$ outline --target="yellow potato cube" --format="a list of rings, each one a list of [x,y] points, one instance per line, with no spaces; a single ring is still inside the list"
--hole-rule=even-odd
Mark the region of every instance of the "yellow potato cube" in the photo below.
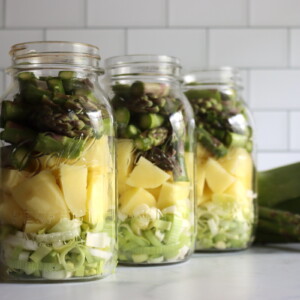
[[[165,182],[162,186],[160,192],[158,200],[157,207],[160,209],[174,205],[179,201],[184,200],[189,198],[190,190],[191,192],[191,187],[190,182],[177,182],[173,183]]]
[[[247,198],[247,190],[243,184],[240,180],[236,180],[225,192],[227,194],[234,196],[238,199],[243,200],[246,198]]]
[[[227,172],[236,177],[243,178],[248,177],[246,178],[252,177],[253,166],[253,162],[251,156],[247,150],[243,148],[232,148],[227,155],[219,160],[219,163],[225,168]]]
[[[22,228],[26,221],[26,215],[25,213],[17,203],[16,203],[11,195],[4,193],[0,191],[1,200],[0,205],[0,224],[8,225],[12,225],[18,229]]]
[[[11,192],[12,189],[26,179],[29,175],[29,173],[25,171],[20,171],[12,169],[8,169],[4,168],[0,170],[1,177],[0,184],[0,189],[6,192]]]
[[[161,187],[160,185],[159,187],[152,189],[145,189],[152,194],[154,196],[157,201],[160,193]]]
[[[196,173],[196,181],[195,179],[196,193],[197,197],[199,197],[203,195],[203,191],[205,182],[205,164],[199,163],[197,164]]]
[[[26,233],[36,233],[46,227],[45,226],[45,225],[31,218],[27,218],[24,229],[25,234]]]
[[[156,206],[156,201],[153,195],[144,189],[142,188],[130,188],[122,194],[119,200],[120,208],[121,212],[132,217],[134,209],[138,206],[142,204],[146,204],[150,207],[152,207]]]
[[[155,188],[159,186],[165,182],[170,178],[170,175],[156,166],[151,162],[143,157],[140,157],[139,161],[130,174],[126,182],[129,185],[133,187],[150,188]]]
[[[212,192],[207,185],[208,184],[204,184],[203,193],[201,196],[197,195],[197,204],[198,206],[208,201],[211,201],[212,196]]]
[[[117,143],[117,167],[118,171],[117,174],[118,186],[118,190],[119,194],[123,193],[127,188],[128,190],[128,184],[127,186],[126,181],[130,172],[132,168],[133,162],[133,144],[132,140],[128,139],[119,139]]]
[[[221,193],[227,189],[235,180],[235,178],[226,171],[215,159],[211,158],[210,157],[207,161],[205,168],[206,180],[207,183],[210,189],[215,193]]]
[[[99,166],[103,172],[107,172],[111,170],[112,169],[114,164],[113,161],[113,157],[110,151],[110,143],[108,137],[109,136],[103,135],[100,139],[96,139],[89,142],[86,147],[86,150],[84,151],[82,156],[78,162],[78,164],[81,164],[83,160],[88,167],[92,167]]]
[[[60,189],[56,182],[56,179],[50,171],[45,170],[32,177],[25,180],[23,182],[13,189],[12,194],[14,199],[23,210],[35,219],[43,224],[50,225],[54,225],[62,218],[70,218],[69,212]]]
[[[71,213],[76,217],[83,217],[86,213],[86,209],[87,187],[87,169],[85,166],[67,165],[61,165],[59,171],[60,184],[62,189],[65,201]]]
[[[84,216],[84,220],[89,223],[94,224],[103,223],[109,204],[109,185],[113,183],[109,183],[109,175],[98,171],[94,169],[89,169],[88,173],[87,196],[86,206],[87,205],[86,211],[86,215]]]

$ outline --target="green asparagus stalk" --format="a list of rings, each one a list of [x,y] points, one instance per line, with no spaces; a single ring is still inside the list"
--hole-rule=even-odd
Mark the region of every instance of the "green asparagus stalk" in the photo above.
[[[261,219],[268,219],[275,222],[285,224],[283,223],[294,224],[299,224],[300,227],[300,215],[295,214],[285,211],[274,209],[269,208],[261,206],[260,205],[259,211],[259,215]]]
[[[130,120],[130,114],[129,110],[125,107],[119,107],[119,108],[115,110],[115,118],[118,125],[119,126],[122,128],[127,126]]]
[[[261,231],[288,237],[290,238],[294,238],[300,241],[300,224],[296,226],[295,225],[285,224],[284,225],[273,221],[261,219],[259,222],[259,227]]]
[[[198,139],[203,146],[212,153],[215,157],[219,158],[224,156],[226,155],[228,151],[226,147],[217,139],[208,133],[204,128],[198,127],[197,131]]]
[[[11,101],[5,100],[2,102],[1,115],[1,126],[4,126],[7,120],[8,121],[22,121],[27,118],[28,110],[25,108],[27,107],[22,107],[22,106]]]
[[[164,118],[162,115],[151,113],[147,113],[149,114],[144,114],[140,115],[139,121],[139,125],[141,129],[150,129],[154,128],[159,127],[164,123]]]
[[[138,136],[141,132],[139,128],[132,124],[128,125],[125,131],[125,137],[128,138],[134,138]]]
[[[65,92],[63,86],[62,80],[58,78],[51,78],[47,80],[48,88],[52,91],[53,91],[54,94],[64,94]]]

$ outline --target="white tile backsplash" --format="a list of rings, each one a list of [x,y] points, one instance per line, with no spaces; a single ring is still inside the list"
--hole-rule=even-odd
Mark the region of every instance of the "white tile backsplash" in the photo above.
[[[283,67],[287,65],[287,31],[282,29],[211,29],[209,32],[209,63],[211,66],[222,65],[229,65],[237,67]]]
[[[52,1],[44,0],[8,0],[6,3],[6,26],[11,28],[38,27],[46,28],[47,27],[80,27],[84,26],[85,18],[84,8],[85,2],[84,0],[50,0]]]
[[[109,29],[93,30],[89,29],[87,30],[46,30],[46,40],[57,40],[74,41],[78,41],[95,45],[99,47],[102,63],[107,57],[125,54],[125,30],[119,29]]]
[[[300,150],[300,111],[295,111],[290,113],[290,149],[295,150]]]
[[[243,95],[245,100],[254,111],[256,121],[259,161],[259,169],[272,167],[278,164],[300,160],[300,143],[298,138],[300,113],[300,0],[151,0],[105,0],[0,0],[0,87],[9,83],[9,77],[3,74],[3,69],[11,64],[8,53],[12,44],[28,41],[51,40],[81,41],[97,45],[100,49],[102,60],[111,56],[138,53],[146,53],[169,54],[181,58],[185,70],[196,69],[205,66],[229,65],[241,68],[244,88]]]
[[[251,70],[250,73],[250,85],[249,89],[250,97],[250,106],[254,109],[276,109],[280,110],[291,109],[295,109],[300,108],[300,70]]]
[[[258,150],[288,150],[288,112],[254,112],[254,116],[255,126],[256,130],[255,133],[256,142],[258,146]]]
[[[32,41],[36,41],[43,40],[43,34],[42,30],[0,30],[0,54],[1,52],[0,59],[0,68],[5,68],[11,65],[9,53],[10,49],[10,47],[14,44],[24,42]]]
[[[243,26],[247,24],[247,0],[184,0],[186,1],[178,0],[171,0],[169,3],[169,25],[172,26]]]
[[[88,17],[87,22],[88,26],[109,26],[114,27],[123,26],[128,27],[151,26],[164,26],[166,22],[165,18],[166,14],[166,0],[129,0],[125,1],[115,0],[87,0],[87,7]]]
[[[300,152],[277,152],[279,153],[273,152],[262,152],[257,154],[257,162],[258,170],[261,171],[286,165],[287,164],[291,164],[300,161]]]
[[[295,30],[291,30],[290,37],[291,40],[289,41],[291,42],[290,47],[290,52],[291,50],[290,57],[290,62],[292,67],[300,67],[300,29],[293,29]]]
[[[300,0],[249,0],[250,8],[250,24],[256,26],[300,26]]]
[[[185,69],[194,69],[202,67],[206,64],[205,54],[206,48],[206,38],[204,30],[192,29],[147,29],[143,30],[139,29],[140,30],[128,30],[128,54],[135,54],[139,53],[146,54],[159,54],[175,56],[181,59]],[[189,51],[185,51],[188,47]]]

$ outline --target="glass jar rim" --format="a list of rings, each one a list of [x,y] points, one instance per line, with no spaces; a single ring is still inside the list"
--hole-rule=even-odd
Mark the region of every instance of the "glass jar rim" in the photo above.
[[[12,46],[9,53],[12,60],[12,66],[7,69],[8,72],[17,69],[24,69],[28,68],[32,69],[39,68],[50,68],[53,64],[52,68],[67,68],[81,68],[101,74],[104,72],[99,66],[100,56],[98,47],[90,44],[77,42],[63,41],[35,41],[29,42],[19,43]]]
[[[178,65],[178,67],[181,67],[181,63],[179,58],[172,56],[167,55],[145,54],[131,54],[129,55],[114,56],[105,60],[105,64],[107,67],[111,67],[120,65],[136,63],[162,63]]]
[[[179,58],[172,56],[165,55],[147,54],[132,54],[130,55],[115,56],[107,59],[104,61],[106,71],[113,77],[133,75],[156,76],[167,76],[174,77],[179,79],[181,70],[181,63]]]
[[[242,81],[239,69],[234,67],[228,66],[221,66],[219,67],[210,67],[194,70],[187,72],[183,76],[183,83],[185,86],[202,85],[212,84],[213,85],[225,85],[227,84],[237,86],[238,88],[242,88]]]

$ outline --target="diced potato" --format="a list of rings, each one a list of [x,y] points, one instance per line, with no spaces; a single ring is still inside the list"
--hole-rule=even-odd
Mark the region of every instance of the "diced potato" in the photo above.
[[[113,159],[112,155],[110,151],[110,148],[108,136],[104,135],[99,139],[93,140],[90,144],[86,146],[86,149],[83,154],[79,162],[84,161],[88,167],[92,167],[99,166],[103,172],[107,172],[111,170],[113,167]]]
[[[128,139],[121,139],[117,141],[117,168],[118,170],[117,174],[118,186],[118,190],[119,194],[122,194],[127,188],[128,190],[128,184],[127,186],[126,181],[130,172],[132,168],[133,162],[133,144],[132,140]]]
[[[130,174],[126,182],[129,185],[133,187],[150,188],[155,188],[159,186],[165,182],[170,178],[170,175],[156,166],[151,162],[143,157],[140,157],[140,158],[137,164],[133,170]]]
[[[196,173],[196,179],[195,183],[196,189],[196,196],[199,197],[203,195],[203,191],[205,182],[205,164],[199,163],[197,164]]]
[[[251,156],[247,150],[243,148],[232,148],[227,155],[219,160],[219,163],[232,175],[239,178],[248,178],[252,178],[253,164]],[[251,179],[250,180],[251,183]]]
[[[12,194],[15,200],[23,210],[35,219],[43,224],[50,225],[54,225],[62,218],[70,218],[69,212],[60,189],[56,182],[56,179],[50,171],[45,170],[34,176],[23,181],[23,182],[13,189]]]
[[[103,173],[92,168],[88,172],[87,198],[87,202],[86,215],[84,216],[84,220],[89,223],[94,224],[103,223],[104,221],[105,215],[107,211],[109,203],[109,183],[110,185],[108,174]]]
[[[36,233],[46,227],[45,226],[45,225],[31,218],[27,218],[24,229],[25,234],[26,233]]]
[[[21,208],[14,200],[12,196],[3,192],[0,191],[1,200],[0,205],[0,224],[8,225],[12,225],[18,229],[22,228],[26,221],[26,215],[24,211]]]
[[[145,189],[152,194],[154,196],[157,201],[160,193],[161,187],[160,185],[159,187],[152,189]]]
[[[191,189],[190,182],[180,182],[172,183],[166,182],[162,185],[158,200],[157,206],[160,210],[161,209],[174,205],[176,205],[178,201],[184,200],[189,198],[190,191]]]
[[[245,187],[241,181],[240,180],[236,180],[225,192],[227,194],[234,196],[238,199],[243,200],[246,198],[247,198],[247,191]]]
[[[237,200],[235,196],[223,193],[217,193],[212,195],[212,201],[215,202],[220,205],[225,206],[231,206],[235,204]]]
[[[198,206],[208,201],[211,201],[212,197],[212,192],[207,185],[208,184],[204,184],[203,192],[204,193],[200,196],[197,195],[197,204]]]
[[[215,159],[211,158],[210,157],[207,161],[205,168],[206,180],[207,183],[210,189],[215,193],[221,193],[227,189],[235,180],[235,178],[226,171]]]
[[[87,187],[87,169],[85,166],[67,165],[60,165],[59,174],[60,184],[62,189],[65,201],[71,213],[76,217],[83,217],[86,213],[86,209]]]
[[[150,207],[152,207],[156,206],[156,201],[153,195],[144,189],[142,188],[130,188],[122,194],[119,200],[121,212],[132,217],[134,209],[138,206],[142,204],[146,204]]]
[[[0,170],[1,179],[0,182],[0,189],[4,191],[9,193],[12,189],[23,181],[28,177],[29,173],[25,171],[20,171],[12,169],[8,169],[4,168]]]

